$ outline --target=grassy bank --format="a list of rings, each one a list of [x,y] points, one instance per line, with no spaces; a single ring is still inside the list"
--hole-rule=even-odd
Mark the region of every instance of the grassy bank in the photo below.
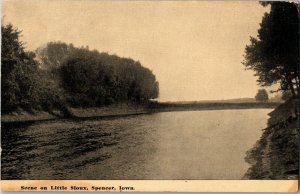
[[[252,165],[247,172],[244,178],[247,179],[298,179],[299,161],[299,136],[298,119],[299,111],[298,107],[299,100],[290,100],[279,106],[269,114],[270,118],[268,121],[268,127],[264,129],[261,137],[252,149],[247,152],[246,161]]]
[[[23,110],[19,110],[8,114],[2,114],[1,117],[1,122],[18,122],[31,121],[46,120],[50,120],[59,118],[59,116],[57,115],[52,114],[48,112],[42,111],[38,111],[29,113],[29,112]]]
[[[87,108],[77,108],[67,107],[68,111],[72,118],[82,118],[111,117],[130,115],[143,114],[157,112],[184,111],[203,110],[215,110],[238,109],[268,108],[273,108],[277,107],[281,103],[275,102],[214,102],[208,102],[186,103],[163,103],[154,102],[146,104],[117,104],[103,107]],[[1,122],[20,122],[29,121],[48,120],[52,120],[65,117],[63,111],[58,110],[54,110],[50,112],[41,111],[37,111],[29,113],[23,110],[19,110],[8,114],[1,115]]]
[[[274,108],[281,103],[275,102],[244,102],[240,103],[230,102],[208,102],[186,103],[161,103],[153,102],[146,104],[117,104],[103,107],[87,108],[75,108],[69,107],[65,108],[71,116],[71,118],[75,118],[80,119],[102,117],[111,117],[142,114],[157,112],[184,111],[203,110],[213,110],[236,109],[242,109],[265,108]],[[30,121],[47,120],[51,120],[60,118],[64,118],[64,111],[54,110],[50,112],[40,111],[33,112],[29,113],[23,110],[19,110],[8,114],[1,115],[1,122],[19,122]]]
[[[135,105],[117,104],[119,105],[114,105],[98,108],[69,108],[69,109],[74,116],[77,117],[84,117],[84,118],[88,117],[107,116],[116,116],[120,115],[137,114],[146,113],[149,111],[146,105]]]
[[[71,116],[72,115],[71,119],[80,119],[80,118],[84,119],[98,117],[110,117],[141,114],[144,114],[150,112],[146,105],[123,104],[117,104],[115,105],[107,106],[103,107],[87,108],[76,108],[68,107],[68,110]],[[38,111],[29,113],[22,110],[21,110],[7,114],[1,115],[1,122],[21,122],[30,121],[51,120],[64,118],[62,111],[56,110],[50,112]]]

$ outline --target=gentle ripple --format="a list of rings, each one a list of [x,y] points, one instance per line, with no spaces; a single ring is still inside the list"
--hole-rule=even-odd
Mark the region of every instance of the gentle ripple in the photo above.
[[[75,121],[55,121],[39,123],[11,129],[2,128],[2,155],[1,159],[2,165],[2,179],[241,179],[249,166],[244,160],[245,154],[259,138],[267,121],[267,115],[272,109],[194,111],[178,112],[168,112],[103,120]]]

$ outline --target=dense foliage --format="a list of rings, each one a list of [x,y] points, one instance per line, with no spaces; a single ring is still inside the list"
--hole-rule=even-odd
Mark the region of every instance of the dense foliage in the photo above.
[[[1,36],[2,40],[1,59],[1,96],[2,112],[9,112],[18,108],[19,107],[28,110],[35,108],[36,104],[35,102],[39,101],[39,85],[37,80],[38,76],[37,71],[38,68],[33,58],[34,57],[33,53],[26,53],[22,43],[19,39],[20,32],[11,25],[1,26],[2,35]]]
[[[87,49],[82,48],[80,49],[76,49],[63,63],[59,70],[62,80],[63,87],[69,95],[67,99],[74,106],[83,106],[85,107],[107,105],[114,103],[131,101],[140,103],[158,97],[158,83],[152,72],[148,69],[143,67],[140,63],[128,58],[121,58],[117,56],[104,53],[100,53],[97,51],[90,51]]]
[[[271,6],[270,12],[265,14],[260,25],[257,38],[251,37],[250,40],[250,45],[246,46],[245,53],[245,61],[243,62],[246,68],[254,70],[258,79],[258,83],[262,86],[269,86],[277,83],[281,84],[279,90],[290,90],[293,96],[296,96],[299,89],[299,33],[298,35],[299,27],[299,21],[297,8],[297,4],[285,2],[263,2],[262,5],[267,6]]]
[[[10,24],[1,26],[2,32],[2,39],[1,62],[2,66],[1,79],[1,98],[2,112],[7,113],[12,112],[21,108],[28,111],[37,110],[46,110],[50,112],[54,109],[59,109],[66,110],[66,106],[72,106],[89,107],[102,106],[117,103],[131,102],[138,103],[145,102],[149,100],[158,97],[158,83],[153,73],[138,62],[128,58],[123,58],[105,53],[100,53],[95,50],[91,51],[86,47],[77,48],[70,44],[59,42],[51,42],[33,52],[26,52],[21,41],[19,40],[20,32]]]
[[[41,46],[35,50],[36,56],[38,61],[39,60],[40,61],[40,65],[41,69],[45,69],[51,71],[60,67],[62,63],[70,54],[76,50],[76,48],[72,45],[74,44],[68,44],[61,42],[49,42],[45,45]]]
[[[292,93],[288,90],[286,90],[282,92],[282,96],[281,99],[285,101],[290,99],[291,97],[292,99]]]

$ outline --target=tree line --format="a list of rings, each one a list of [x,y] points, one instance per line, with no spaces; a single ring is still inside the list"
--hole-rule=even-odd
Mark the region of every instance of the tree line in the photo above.
[[[158,97],[159,91],[159,86],[155,76],[148,68],[143,67],[141,63],[132,59],[120,57],[116,55],[112,55],[95,50],[91,50],[87,47],[75,47],[74,45],[61,42],[50,42],[40,47],[33,52],[25,52],[24,43],[19,40],[21,32],[11,24],[2,25],[2,39],[1,62],[2,66],[1,89],[1,104],[3,113],[8,113],[19,109],[23,109],[27,111],[40,110],[50,111],[54,109],[61,109],[67,106],[78,107],[98,107],[118,103],[143,103]]]

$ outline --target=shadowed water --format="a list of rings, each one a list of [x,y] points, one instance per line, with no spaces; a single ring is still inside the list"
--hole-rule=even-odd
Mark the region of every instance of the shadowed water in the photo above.
[[[247,170],[249,166],[244,159],[246,153],[260,137],[262,133],[261,129],[265,128],[270,109],[250,109],[246,110],[191,111],[181,112],[166,112],[105,120],[73,121],[51,121],[8,129],[2,127],[2,151],[1,164],[2,179],[140,179],[241,179]]]

